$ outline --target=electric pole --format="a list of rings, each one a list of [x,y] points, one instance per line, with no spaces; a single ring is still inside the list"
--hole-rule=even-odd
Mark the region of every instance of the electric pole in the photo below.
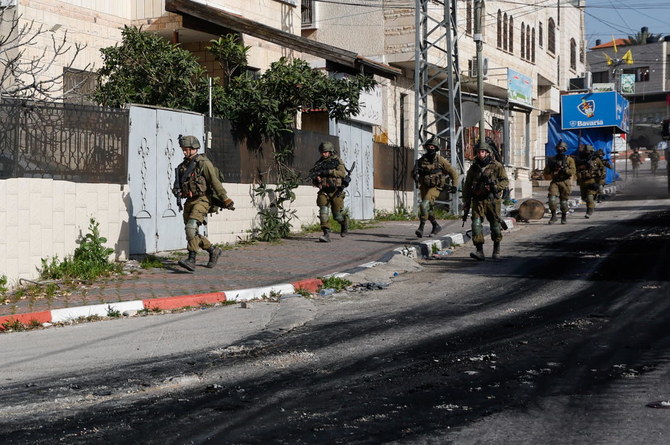
[[[475,0],[475,12],[474,17],[475,21],[474,38],[476,45],[477,73],[477,83],[478,103],[480,112],[479,129],[479,139],[482,144],[485,140],[485,119],[484,96],[484,78],[483,42],[482,27],[482,19],[484,7],[484,0]]]

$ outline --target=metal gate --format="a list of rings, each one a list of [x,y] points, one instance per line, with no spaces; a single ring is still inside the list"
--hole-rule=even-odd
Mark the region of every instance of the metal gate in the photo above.
[[[178,142],[178,135],[196,135],[201,143],[200,151],[204,153],[204,115],[180,111],[181,112],[132,105],[130,112],[128,181],[130,192],[129,214],[130,236],[130,254],[144,254],[185,248],[186,243],[182,216],[177,207],[177,203],[172,193],[176,166],[182,161],[182,154]]]
[[[340,140],[340,156],[348,169],[356,161],[356,166],[351,175],[352,180],[347,190],[347,196],[345,200],[345,205],[349,210],[351,218],[364,220],[374,218],[374,186],[373,177],[374,173],[373,154],[373,144],[372,127],[350,121],[337,122],[337,134]]]

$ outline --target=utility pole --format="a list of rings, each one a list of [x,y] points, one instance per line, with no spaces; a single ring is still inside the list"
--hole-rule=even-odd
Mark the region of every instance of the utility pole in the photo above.
[[[483,46],[482,23],[482,19],[484,7],[484,0],[475,0],[474,29],[474,39],[476,43],[477,75],[477,85],[478,103],[480,112],[479,127],[479,139],[482,144],[485,140],[485,118],[484,95],[484,73]]]

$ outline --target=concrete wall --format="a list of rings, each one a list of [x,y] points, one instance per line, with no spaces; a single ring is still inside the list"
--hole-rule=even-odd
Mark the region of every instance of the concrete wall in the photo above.
[[[0,239],[0,276],[5,275],[9,280],[9,285],[15,285],[20,278],[31,279],[38,277],[37,267],[41,267],[41,260],[58,256],[61,260],[75,251],[78,240],[88,232],[90,217],[98,221],[101,235],[108,239],[107,246],[115,249],[115,258],[122,260],[127,258],[129,247],[128,214],[127,205],[129,197],[127,187],[109,184],[86,184],[52,180],[20,178],[0,180],[0,225],[3,229],[3,235]]]

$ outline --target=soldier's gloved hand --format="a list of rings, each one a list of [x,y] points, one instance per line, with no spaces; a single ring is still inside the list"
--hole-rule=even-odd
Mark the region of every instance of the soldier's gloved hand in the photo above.
[[[234,204],[233,200],[232,200],[228,198],[223,201],[225,208],[226,209],[233,211],[235,210]]]
[[[456,193],[458,189],[457,188],[456,186],[449,186],[448,188],[448,192],[451,193]]]
[[[173,195],[177,198],[181,198],[181,191],[180,189],[175,187],[172,191]]]

